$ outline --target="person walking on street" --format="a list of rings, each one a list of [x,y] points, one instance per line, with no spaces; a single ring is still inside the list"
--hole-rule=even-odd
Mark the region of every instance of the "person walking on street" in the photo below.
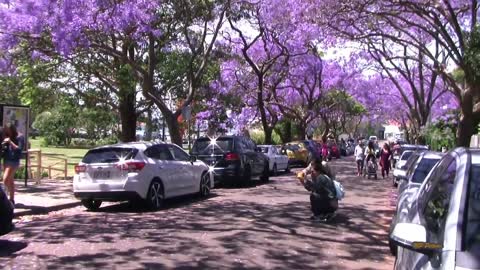
[[[385,174],[388,178],[390,169],[391,168],[390,163],[392,155],[392,153],[388,144],[386,143],[385,143],[380,153],[380,162],[382,177],[385,178]]]
[[[13,123],[7,123],[4,127],[4,135],[5,137],[2,143],[2,148],[5,147],[5,153],[3,157],[4,172],[3,177],[3,181],[7,189],[9,194],[9,198],[13,205],[15,205],[14,197],[15,193],[15,189],[14,178],[16,170],[19,168],[21,155],[25,144],[24,137],[18,134],[16,127]]]
[[[357,166],[357,176],[361,176],[364,168],[364,158],[365,160],[364,151],[363,142],[360,138],[358,141],[358,145],[355,147],[354,154]]]

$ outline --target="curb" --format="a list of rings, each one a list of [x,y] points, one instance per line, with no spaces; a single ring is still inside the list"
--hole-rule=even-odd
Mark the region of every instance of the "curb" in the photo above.
[[[14,218],[16,218],[29,215],[37,215],[48,214],[46,213],[67,209],[82,205],[80,201],[76,201],[78,202],[74,202],[57,205],[52,206],[48,207],[40,207],[40,206],[33,209],[30,209],[14,213]]]

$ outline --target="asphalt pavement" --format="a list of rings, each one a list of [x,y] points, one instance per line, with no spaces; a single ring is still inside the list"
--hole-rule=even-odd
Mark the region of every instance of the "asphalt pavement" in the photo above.
[[[40,215],[26,215],[18,217],[15,231],[0,238],[0,269],[392,269],[394,258],[389,255],[387,233],[393,209],[390,202],[391,180],[359,178],[355,174],[355,165],[352,157],[332,162],[339,179],[346,189],[346,198],[340,202],[340,209],[335,219],[328,223],[315,223],[310,220],[309,198],[308,193],[295,179],[294,172],[274,177],[266,184],[255,183],[245,188],[219,188],[209,199],[200,199],[194,196],[171,200],[163,210],[150,212],[128,203],[108,204],[97,212],[90,212],[79,206]]]

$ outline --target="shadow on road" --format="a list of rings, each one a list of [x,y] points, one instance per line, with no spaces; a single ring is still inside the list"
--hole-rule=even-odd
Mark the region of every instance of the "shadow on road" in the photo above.
[[[10,256],[15,253],[27,247],[28,245],[27,243],[23,242],[16,241],[2,240],[0,238],[0,257],[5,257]]]
[[[227,195],[219,194],[203,200],[193,196],[169,201],[166,209],[154,212],[143,211],[128,204],[120,204],[101,208],[99,212],[83,212],[68,216],[55,216],[25,224],[16,231],[16,235],[39,245],[61,245],[65,249],[64,253],[45,255],[41,257],[49,269],[110,268],[155,269],[304,269],[341,269],[349,264],[351,269],[371,269],[390,268],[386,255],[388,251],[386,232],[391,211],[377,206],[383,202],[382,195],[385,189],[382,182],[369,182],[355,177],[342,176],[342,182],[347,189],[347,198],[341,202],[340,209],[335,219],[327,223],[313,223],[310,219],[308,193],[292,179],[278,178],[267,184],[254,186],[244,191],[244,195],[236,194],[236,189],[226,189]],[[339,160],[335,166],[348,169],[352,167],[347,161]],[[96,247],[93,254],[79,252],[89,247]]]

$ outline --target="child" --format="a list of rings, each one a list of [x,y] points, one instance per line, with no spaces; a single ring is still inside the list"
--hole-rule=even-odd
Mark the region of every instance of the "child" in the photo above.
[[[326,221],[331,218],[338,208],[338,200],[336,194],[335,186],[332,179],[334,176],[332,172],[327,166],[323,164],[321,158],[313,159],[309,166],[298,174],[297,176],[306,189],[311,192],[310,199],[313,216],[310,218],[316,221]],[[311,175],[311,179],[305,179],[306,175]]]

